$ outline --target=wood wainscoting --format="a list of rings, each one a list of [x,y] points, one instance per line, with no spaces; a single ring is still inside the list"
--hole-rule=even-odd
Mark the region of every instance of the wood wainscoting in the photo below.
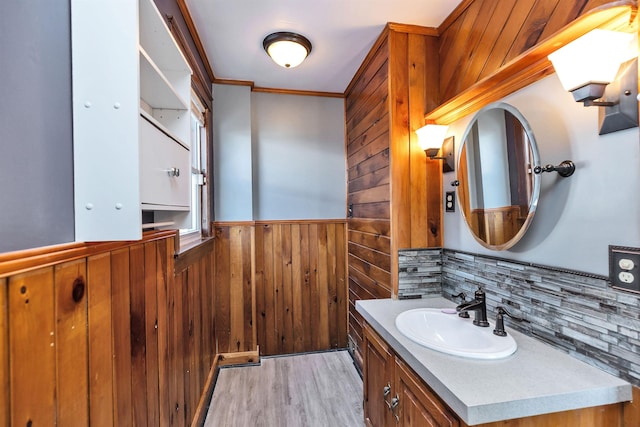
[[[261,354],[268,355],[296,353],[341,348],[347,348],[347,291],[346,254],[346,220],[324,221],[287,222],[277,221],[256,221],[255,239],[256,303],[258,341]]]
[[[231,223],[216,223],[214,224],[215,248],[215,282],[221,285],[216,287],[215,300],[216,308],[215,327],[218,344],[218,353],[251,352],[257,351],[257,345],[255,325],[255,295],[253,275],[253,267],[254,229],[253,222]]]
[[[166,426],[190,426],[216,355],[214,324],[214,241],[209,240],[183,257],[174,258],[175,232],[148,232],[140,242],[77,243],[0,255],[0,426],[61,425],[124,426],[132,425]]]
[[[95,425],[99,426],[158,425],[176,426],[195,425],[202,419],[217,364],[258,361],[258,343],[265,354],[279,354],[347,347],[346,220],[322,220],[318,221],[281,221],[215,224],[215,237],[175,258],[175,232],[148,232],[140,242],[75,243],[0,255],[0,427],[27,425]]]
[[[216,330],[220,352],[255,351],[259,348],[260,355],[274,355],[343,348],[347,345],[346,220],[325,220],[220,222],[214,223],[216,242],[216,283],[231,283],[228,288],[219,286],[216,295]]]

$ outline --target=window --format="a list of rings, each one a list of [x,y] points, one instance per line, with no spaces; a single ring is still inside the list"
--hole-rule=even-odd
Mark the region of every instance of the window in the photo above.
[[[199,99],[196,94],[192,90],[191,110],[191,130],[190,134],[191,154],[191,210],[190,221],[187,228],[181,229],[181,244],[189,243],[198,240],[202,235],[202,230],[208,230],[208,225],[206,181],[207,147],[206,109]]]

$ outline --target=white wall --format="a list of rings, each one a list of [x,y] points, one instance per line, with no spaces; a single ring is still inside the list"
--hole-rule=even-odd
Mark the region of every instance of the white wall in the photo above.
[[[254,92],[252,96],[252,122],[254,153],[254,218],[262,220],[291,219],[322,219],[345,218],[346,199],[344,128],[345,124],[344,100],[340,98],[275,94]]]
[[[214,85],[214,155],[215,221],[321,219],[346,218],[346,185],[344,135],[344,99],[335,98],[252,92],[248,86]]]
[[[565,159],[574,160],[577,170],[570,178],[561,178],[555,173],[542,175],[541,195],[533,222],[524,238],[510,250],[499,252],[491,251],[479,245],[471,235],[459,211],[444,214],[444,247],[604,275],[608,275],[608,245],[640,247],[640,142],[638,127],[602,136],[598,135],[598,110],[594,107],[587,108],[573,101],[572,95],[563,90],[556,76],[552,75],[502,100],[518,108],[532,127],[540,153],[541,164],[558,164]],[[460,147],[463,134],[473,115],[452,124],[448,135],[455,135],[456,149]],[[451,191],[450,182],[455,179],[455,171],[444,175],[444,191]]]
[[[247,221],[252,220],[252,203],[253,199],[251,129],[251,88],[247,86],[221,85],[213,84],[213,105],[214,183],[214,221]]]

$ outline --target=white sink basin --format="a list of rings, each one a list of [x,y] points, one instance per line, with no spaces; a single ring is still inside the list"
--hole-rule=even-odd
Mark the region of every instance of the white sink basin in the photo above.
[[[453,355],[477,359],[498,359],[506,357],[514,353],[518,345],[511,335],[504,337],[493,335],[493,324],[489,327],[479,327],[472,324],[473,313],[470,313],[471,318],[467,319],[461,318],[451,309],[438,309],[420,308],[406,311],[398,315],[395,322],[397,329],[404,335],[413,341],[428,348]]]

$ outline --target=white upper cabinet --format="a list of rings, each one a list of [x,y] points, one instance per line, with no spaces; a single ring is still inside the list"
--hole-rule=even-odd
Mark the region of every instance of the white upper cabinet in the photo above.
[[[75,223],[76,241],[135,240],[142,237],[142,210],[158,211],[165,220],[168,212],[176,211],[176,222],[185,219],[190,208],[190,159],[189,148],[190,126],[190,92],[191,70],[152,0],[72,0],[72,47]],[[179,228],[181,224],[176,223],[171,228]]]

